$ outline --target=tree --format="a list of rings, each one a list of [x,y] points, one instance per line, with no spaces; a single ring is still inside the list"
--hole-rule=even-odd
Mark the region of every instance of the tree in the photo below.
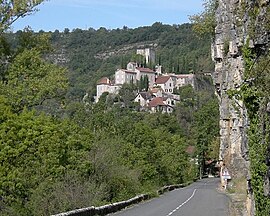
[[[43,2],[45,0],[22,0],[18,1],[8,0],[1,0],[0,9],[0,34],[2,34],[5,30],[9,28],[11,24],[21,17],[23,17],[32,13],[36,11],[35,6],[36,6]]]
[[[8,64],[8,62],[10,58],[12,52],[11,50],[11,46],[8,42],[6,38],[4,36],[0,35],[0,82],[3,81],[4,81],[4,77],[7,70]]]
[[[196,111],[195,115],[194,126],[194,130],[196,130],[195,134],[196,141],[197,153],[201,170],[201,176],[203,175],[205,166],[205,161],[209,159],[213,159],[214,158],[210,158],[211,153],[215,148],[211,145],[218,145],[218,141],[217,143],[216,140],[219,135],[219,113],[218,104],[216,99],[211,99],[206,103],[204,103],[198,111]]]
[[[52,47],[50,43],[50,34],[48,33],[42,32],[44,33],[35,34],[30,27],[26,27],[23,31],[18,31],[16,34],[18,38],[18,44],[16,48],[15,53],[16,54],[20,53],[27,49],[27,50],[32,49],[34,48],[38,50],[43,54],[48,53],[52,51]]]
[[[49,41],[48,33],[35,35],[30,28],[26,28],[25,30],[18,33],[18,46],[12,49],[8,42],[4,39],[0,41],[2,46],[0,50],[3,61],[1,61],[1,71],[0,94],[6,97],[14,111],[21,111],[24,107],[28,108],[42,105],[46,100],[64,96],[63,95],[67,87],[66,69],[59,67],[44,60],[44,54],[46,54],[52,50]]]
[[[191,126],[194,120],[194,114],[196,107],[196,93],[191,85],[187,85],[189,86],[184,86],[175,91],[180,95],[181,100],[179,103],[178,102],[175,108],[175,112],[176,118],[178,122],[185,134],[189,136],[189,135],[191,132]]]
[[[215,14],[218,4],[216,0],[205,0],[204,7],[204,11],[201,13],[196,15],[190,16],[190,19],[193,24],[193,29],[197,34],[198,36],[202,37],[210,34],[211,36],[214,34],[215,26],[216,28]]]
[[[144,82],[144,87],[145,91],[148,91],[149,87],[149,79],[147,75],[145,75]]]
[[[125,106],[125,107],[129,108],[132,107],[133,101],[136,95],[136,90],[134,86],[135,85],[127,84],[123,84],[120,90],[119,91],[119,95],[121,99]]]
[[[41,58],[41,53],[35,49],[30,50],[26,50],[16,56],[13,63],[10,64],[9,68],[5,77],[5,82],[0,83],[0,94],[6,96],[9,102],[14,110],[19,111],[23,109],[24,106],[29,108],[34,106],[41,105],[45,100],[54,98],[55,97],[61,95],[67,86],[67,80],[65,76],[66,71],[62,68],[46,62]]]

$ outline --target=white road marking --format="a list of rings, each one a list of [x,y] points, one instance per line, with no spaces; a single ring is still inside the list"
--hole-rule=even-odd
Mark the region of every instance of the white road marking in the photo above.
[[[194,189],[193,193],[192,194],[186,201],[181,204],[175,209],[165,216],[170,216],[178,210],[184,205],[190,201],[194,196],[197,190],[198,189]]]

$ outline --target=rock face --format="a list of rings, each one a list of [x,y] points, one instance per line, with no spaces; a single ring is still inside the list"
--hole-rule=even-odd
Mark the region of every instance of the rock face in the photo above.
[[[246,109],[242,101],[235,98],[228,98],[230,91],[239,89],[244,80],[244,60],[242,54],[241,49],[250,37],[250,26],[256,26],[255,35],[249,43],[250,48],[254,48],[267,45],[269,41],[269,35],[261,25],[255,25],[260,23],[263,14],[267,11],[266,9],[269,5],[269,0],[264,0],[259,2],[260,12],[255,19],[255,23],[250,17],[247,8],[257,7],[253,0],[218,0],[218,6],[216,12],[216,19],[217,25],[215,29],[215,35],[212,46],[212,57],[215,63],[215,71],[213,75],[216,91],[218,95],[220,103],[220,133],[221,137],[220,158],[224,162],[231,172],[233,179],[238,179],[245,178],[247,181],[247,189],[249,193],[248,200],[248,207],[242,213],[242,215],[253,215],[254,207],[251,188],[249,186],[250,175],[249,170],[248,147],[247,130],[249,122]]]
[[[248,176],[248,155],[247,157],[248,150],[246,134],[245,130],[248,124],[247,111],[242,101],[235,99],[229,99],[228,95],[228,91],[238,89],[241,85],[243,81],[244,65],[243,57],[241,55],[241,48],[247,36],[242,26],[237,27],[237,15],[234,14],[235,8],[238,8],[239,1],[233,0],[219,0],[219,2],[216,14],[217,25],[215,31],[215,39],[212,48],[212,56],[215,63],[215,72],[213,77],[217,93],[220,100],[220,130],[221,140],[220,159],[224,161],[229,167],[234,169],[233,177],[239,177],[235,175],[241,175]]]

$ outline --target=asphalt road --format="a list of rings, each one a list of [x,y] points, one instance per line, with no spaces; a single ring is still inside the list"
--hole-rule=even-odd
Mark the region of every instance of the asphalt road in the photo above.
[[[187,187],[168,192],[157,198],[141,203],[117,213],[111,214],[111,216],[228,216],[228,198],[224,194],[217,192],[216,188],[217,188],[219,180],[218,178],[209,178],[207,179],[200,180]]]

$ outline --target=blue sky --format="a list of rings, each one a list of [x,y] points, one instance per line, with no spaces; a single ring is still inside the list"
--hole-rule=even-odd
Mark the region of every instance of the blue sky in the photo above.
[[[180,24],[189,22],[188,16],[202,11],[203,0],[49,0],[38,6],[39,11],[29,16],[27,16],[16,21],[12,26],[12,30],[15,31],[22,29],[27,26],[29,26],[35,31],[43,30],[46,31],[53,31],[56,29],[62,31],[67,27],[71,30],[76,28],[87,29],[91,27],[97,29],[101,27],[104,27],[108,29],[122,28],[124,25],[133,28],[141,26],[147,26],[151,25],[155,22],[161,22],[165,24]]]

